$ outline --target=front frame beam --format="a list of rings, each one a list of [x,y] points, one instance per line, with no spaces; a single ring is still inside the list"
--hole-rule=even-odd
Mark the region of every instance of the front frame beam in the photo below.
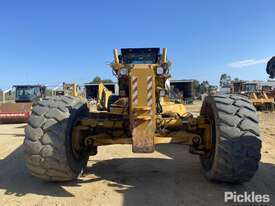
[[[77,125],[73,129],[72,133],[73,137],[73,142],[72,143],[75,150],[81,150],[81,146],[86,148],[105,145],[118,144],[133,144],[131,133],[125,131],[125,121],[127,124],[128,120],[124,119],[120,119],[115,115],[109,119],[107,114],[100,115],[100,113],[97,113],[96,117],[91,117],[94,115],[79,120]],[[211,125],[208,120],[204,119],[204,118],[200,116],[195,118],[191,116],[190,122],[185,125],[187,126],[185,129],[179,125],[179,120],[171,121],[167,126],[173,130],[167,132],[155,133],[153,139],[154,145],[161,144],[180,144],[189,145],[194,147],[199,150],[207,150],[211,149],[212,142],[211,139]],[[97,133],[93,133],[93,131],[97,131]],[[82,143],[78,142],[82,140]]]

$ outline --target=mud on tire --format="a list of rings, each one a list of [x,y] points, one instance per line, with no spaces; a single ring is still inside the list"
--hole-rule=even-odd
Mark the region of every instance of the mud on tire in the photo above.
[[[86,105],[77,98],[66,96],[59,96],[57,97],[45,98],[34,105],[32,110],[32,114],[25,129],[24,152],[24,158],[28,169],[30,170],[31,174],[39,178],[50,181],[67,181],[75,179],[80,175],[87,163],[89,155],[85,153],[81,154],[78,158],[74,157],[72,150],[71,139],[71,133],[72,127],[76,119],[81,116],[85,116],[88,112]]]
[[[259,125],[256,110],[250,101],[246,97],[234,95],[218,95],[214,96],[209,96],[205,99],[200,113],[212,121],[212,140],[214,144],[212,151],[207,154],[200,157],[201,163],[206,177],[210,180],[239,184],[250,180],[254,175],[256,173],[261,156],[261,143],[259,129]]]

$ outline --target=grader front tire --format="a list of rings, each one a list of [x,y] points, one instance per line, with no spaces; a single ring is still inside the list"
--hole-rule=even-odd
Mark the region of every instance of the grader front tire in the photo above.
[[[37,103],[33,107],[32,114],[25,129],[25,138],[24,145],[25,153],[24,158],[28,169],[30,170],[31,174],[41,179],[49,181],[67,181],[75,179],[80,175],[88,160],[89,155],[84,153],[77,157],[77,158],[73,156],[71,140],[71,133],[72,127],[76,119],[87,114],[88,108],[78,98],[63,96],[60,97],[46,98]]]
[[[201,110],[201,114],[209,119],[212,123],[212,137],[213,147],[212,151],[207,154],[200,157],[201,162],[206,178],[212,181],[217,181],[237,184],[249,181],[254,175],[256,173],[261,156],[261,142],[260,138],[258,120],[255,107],[250,102],[247,98],[241,96],[231,95],[227,96],[223,95],[218,95],[216,96],[208,96],[204,102]]]

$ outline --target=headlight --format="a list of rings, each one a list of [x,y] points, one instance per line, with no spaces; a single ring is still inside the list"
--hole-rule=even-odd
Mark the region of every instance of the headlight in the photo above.
[[[128,74],[128,69],[126,68],[122,68],[119,70],[119,74],[123,76],[129,75]]]
[[[158,67],[157,69],[157,73],[158,75],[162,75],[164,73],[164,69],[162,67]]]

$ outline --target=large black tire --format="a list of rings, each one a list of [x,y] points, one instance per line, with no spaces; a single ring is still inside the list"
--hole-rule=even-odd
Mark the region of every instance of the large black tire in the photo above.
[[[228,182],[228,183],[239,184],[250,180],[254,175],[256,173],[261,156],[261,143],[259,131],[259,125],[256,110],[250,101],[246,97],[234,95],[217,95],[213,96],[209,96],[204,100],[200,114],[206,117],[212,122],[212,137],[213,147],[212,151],[200,157],[201,162],[206,178],[213,181]]]
[[[89,155],[86,153],[81,154],[76,157],[72,152],[71,135],[72,128],[77,119],[88,114],[88,107],[79,99],[74,97],[64,96],[57,96],[55,97],[45,98],[33,105],[32,114],[25,129],[24,151],[25,151],[24,157],[26,164],[32,175],[47,181],[67,181],[75,179],[81,174],[87,163]]]

